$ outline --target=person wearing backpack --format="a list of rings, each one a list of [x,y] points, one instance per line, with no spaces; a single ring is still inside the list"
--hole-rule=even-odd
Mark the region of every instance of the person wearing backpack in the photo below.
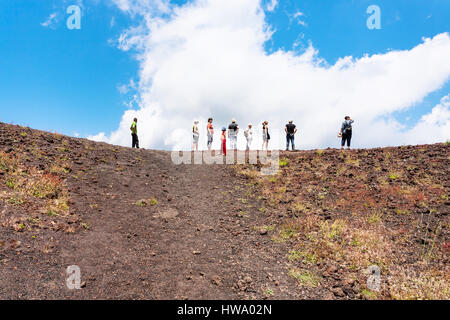
[[[341,146],[341,150],[344,149],[345,144],[347,141],[347,148],[350,149],[352,134],[352,123],[355,121],[351,119],[350,116],[346,116],[344,121],[342,124],[340,134],[342,135]]]

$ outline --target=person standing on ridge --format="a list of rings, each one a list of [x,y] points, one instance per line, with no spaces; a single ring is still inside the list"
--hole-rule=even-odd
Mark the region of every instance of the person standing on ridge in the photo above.
[[[137,148],[139,149],[139,140],[137,134],[137,118],[134,118],[133,122],[130,128],[132,137],[132,148],[136,147]]]
[[[236,150],[237,148],[237,137],[239,129],[239,127],[234,118],[233,118],[231,123],[228,128],[228,136],[230,139],[230,149],[232,150]]]
[[[290,120],[288,124],[287,123],[285,127],[286,137],[286,151],[290,150],[289,149],[289,144],[293,145],[292,146],[292,151],[295,151],[295,145],[294,140],[296,132],[297,134],[297,129],[295,124],[293,124],[293,120]]]
[[[350,116],[346,116],[344,121],[342,124],[340,134],[341,132],[342,137],[341,146],[341,150],[344,149],[345,142],[347,142],[347,148],[350,149],[352,134],[352,123],[355,121],[351,119]]]
[[[252,125],[250,122],[248,125],[248,127],[244,132],[244,136],[245,136],[247,141],[246,150],[250,150],[251,143],[253,138],[253,134]]]
[[[213,119],[211,118],[208,119],[207,130],[207,145],[209,152],[211,149],[211,148],[213,141],[214,129],[212,125]]]
[[[264,121],[262,124],[262,137],[263,139],[262,150],[264,150],[264,145],[266,146],[266,150],[268,150],[268,145],[270,138],[270,136],[268,128],[268,121]]]
[[[222,128],[221,143],[222,141],[221,146],[221,150],[220,154],[226,155],[226,128],[224,127]]]
[[[192,130],[193,134],[193,142],[192,151],[198,151],[199,132],[198,125],[199,121],[197,120],[195,120],[194,123]]]

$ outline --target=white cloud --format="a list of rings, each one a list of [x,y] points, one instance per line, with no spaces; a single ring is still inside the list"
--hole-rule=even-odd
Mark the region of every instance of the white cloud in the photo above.
[[[278,0],[269,0],[271,1],[267,4],[266,9],[266,10],[271,12],[275,10],[275,9],[278,4]]]
[[[297,11],[293,16],[294,19],[297,20],[297,23],[303,26],[307,26],[307,23],[299,18],[304,16],[304,13],[300,11]]]
[[[117,88],[120,94],[125,94],[133,90],[137,89],[137,86],[133,79],[130,79],[130,80],[127,84],[119,85]]]
[[[41,26],[45,27],[54,28],[55,25],[58,21],[58,15],[55,11],[54,13],[51,13],[47,19],[43,23],[42,21]]]
[[[450,78],[450,38],[448,33],[440,34],[431,39],[427,39],[410,50],[396,51],[361,57],[342,57],[333,66],[320,59],[318,51],[311,44],[301,56],[291,51],[279,51],[269,54],[264,51],[264,44],[272,36],[259,0],[196,0],[184,6],[165,7],[163,11],[155,11],[154,7],[138,10],[145,7],[136,0],[115,0],[121,9],[144,17],[143,24],[125,31],[119,40],[119,47],[124,50],[136,49],[139,54],[140,68],[138,89],[140,105],[139,110],[126,110],[117,130],[107,135],[103,133],[90,138],[128,146],[131,142],[129,126],[133,117],[137,116],[141,146],[162,149],[190,149],[192,121],[200,118],[201,137],[200,144],[204,149],[206,142],[206,118],[213,116],[216,129],[227,125],[234,116],[242,126],[252,121],[256,130],[260,130],[260,122],[267,119],[270,123],[273,148],[284,148],[282,129],[287,120],[293,118],[299,129],[296,145],[301,148],[337,147],[339,142],[336,136],[344,116],[348,114],[354,118],[354,147],[368,147],[412,143],[444,141],[448,135],[448,116],[443,123],[435,121],[437,116],[448,115],[448,96],[412,129],[408,130],[392,119],[392,112],[410,109],[430,93],[442,87]],[[242,147],[245,139],[241,135],[239,143]],[[214,147],[218,148],[218,130]],[[260,141],[255,141],[254,146],[260,148]],[[422,126],[427,126],[427,131],[421,131]],[[275,128],[280,131],[278,140]]]

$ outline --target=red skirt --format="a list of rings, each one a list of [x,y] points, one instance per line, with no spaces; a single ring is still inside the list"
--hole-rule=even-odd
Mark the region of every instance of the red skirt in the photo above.
[[[222,152],[225,156],[226,154],[226,142],[225,138],[222,142]]]

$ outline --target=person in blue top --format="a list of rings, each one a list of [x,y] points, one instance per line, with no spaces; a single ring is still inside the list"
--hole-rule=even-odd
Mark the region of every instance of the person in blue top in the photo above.
[[[345,144],[347,141],[347,148],[350,149],[352,134],[352,123],[355,121],[351,119],[350,116],[346,116],[344,121],[342,124],[340,132],[342,136],[341,147],[341,149],[344,149]]]

